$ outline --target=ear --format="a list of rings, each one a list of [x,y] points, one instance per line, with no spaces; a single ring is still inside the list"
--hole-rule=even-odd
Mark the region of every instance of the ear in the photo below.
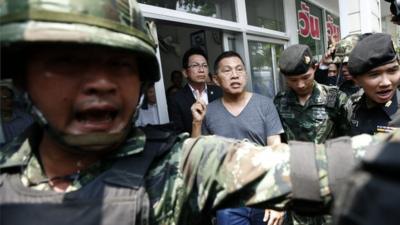
[[[187,70],[186,69],[182,69],[182,71],[181,71],[184,77],[187,78],[188,77]]]
[[[213,81],[216,85],[221,87],[218,77],[219,76],[215,74],[212,76],[213,80]]]

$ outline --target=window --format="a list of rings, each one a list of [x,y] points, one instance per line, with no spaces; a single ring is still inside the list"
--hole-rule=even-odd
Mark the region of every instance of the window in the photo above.
[[[256,41],[249,41],[248,44],[249,47],[250,65],[252,77],[252,85],[254,93],[258,93],[271,98],[274,98],[278,89],[277,85],[281,85],[281,84],[277,68],[277,64],[278,58],[283,50],[283,45],[277,44],[273,44],[264,42]]]
[[[232,21],[236,21],[235,9],[234,0],[138,0],[139,4],[140,3],[176,10],[200,15]]]
[[[323,25],[323,13],[322,9],[314,5],[303,0],[297,0],[296,3],[297,15],[298,25],[299,39],[299,43],[308,45],[311,49],[313,54],[315,57],[322,56],[325,51],[324,35],[323,30],[324,29]]]
[[[285,32],[285,27],[284,14],[283,1],[281,0],[246,0],[246,7],[248,24],[273,30]]]

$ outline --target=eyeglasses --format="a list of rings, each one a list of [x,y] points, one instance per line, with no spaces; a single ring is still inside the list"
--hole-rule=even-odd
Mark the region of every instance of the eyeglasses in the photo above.
[[[240,66],[235,68],[229,67],[225,67],[220,70],[220,73],[224,76],[232,76],[234,71],[237,76],[242,76],[246,74],[245,68]]]
[[[189,68],[197,70],[200,70],[200,68],[204,69],[208,69],[208,65],[206,64],[200,64],[202,65],[195,63],[197,64],[188,65],[188,69]]]

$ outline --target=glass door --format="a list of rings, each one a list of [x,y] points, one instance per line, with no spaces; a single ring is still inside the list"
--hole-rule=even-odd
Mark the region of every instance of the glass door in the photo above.
[[[265,41],[253,40],[249,40],[248,45],[250,65],[252,79],[252,86],[253,92],[269,97],[273,99],[278,91],[282,90],[284,85],[278,71],[278,63],[279,57],[284,48],[284,43],[273,43]]]

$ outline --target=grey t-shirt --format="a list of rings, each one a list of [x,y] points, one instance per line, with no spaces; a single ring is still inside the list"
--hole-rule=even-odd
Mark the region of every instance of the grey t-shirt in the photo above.
[[[281,122],[274,104],[271,99],[261,95],[254,93],[251,98],[243,110],[238,116],[234,116],[223,106],[221,98],[210,103],[207,107],[207,111],[202,126],[202,134],[213,134],[226,137],[240,139],[246,138],[253,142],[263,145],[266,145],[266,138],[273,135],[277,135],[283,133]]]

